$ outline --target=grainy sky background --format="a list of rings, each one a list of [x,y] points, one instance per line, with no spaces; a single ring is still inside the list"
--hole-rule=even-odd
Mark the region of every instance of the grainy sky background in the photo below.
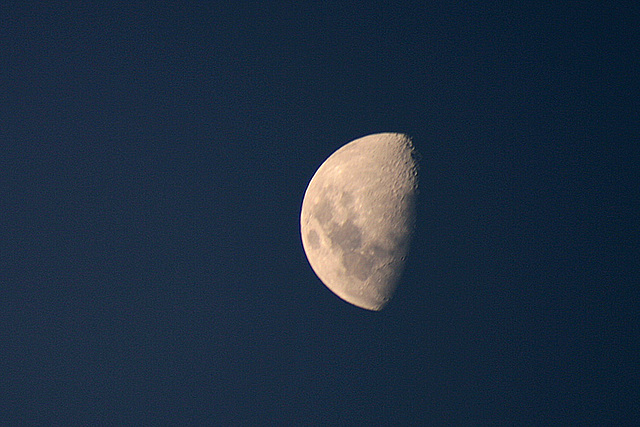
[[[638,194],[639,126],[639,8],[632,2],[529,3],[445,2],[332,3],[276,2],[151,3],[0,2],[0,422],[4,425],[188,425],[261,424],[636,425],[640,422]],[[336,149],[359,136],[385,131],[410,133],[422,155],[418,226],[404,279],[392,303],[378,314],[345,304],[321,284],[306,261],[299,236],[299,211],[306,186],[319,165]]]

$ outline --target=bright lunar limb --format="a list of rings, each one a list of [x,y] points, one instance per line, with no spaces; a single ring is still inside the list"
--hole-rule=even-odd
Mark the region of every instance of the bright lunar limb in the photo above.
[[[309,262],[316,274],[330,290],[345,301],[362,308],[375,311],[381,310],[393,296],[403,270],[415,219],[415,198],[417,187],[417,164],[415,152],[410,138],[404,134],[394,133],[379,133],[357,139],[340,148],[321,165],[309,184],[303,200],[301,214],[301,231],[303,246]]]

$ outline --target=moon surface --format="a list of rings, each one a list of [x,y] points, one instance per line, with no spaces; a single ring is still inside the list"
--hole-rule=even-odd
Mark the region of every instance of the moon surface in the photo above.
[[[379,133],[356,139],[337,150],[321,165],[309,183],[303,200],[301,212],[301,233],[304,250],[311,266],[323,283],[334,293],[345,301],[362,308],[375,311],[381,310],[391,299],[401,276],[409,246],[415,218],[415,197],[418,184],[416,155],[410,137],[399,133]]]

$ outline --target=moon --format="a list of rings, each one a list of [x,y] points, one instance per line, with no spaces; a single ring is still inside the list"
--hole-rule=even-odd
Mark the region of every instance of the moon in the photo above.
[[[415,199],[418,181],[416,153],[411,140],[407,135],[398,133],[379,133],[362,137],[345,145],[332,154],[319,168],[311,180],[305,193],[302,205],[300,222],[303,247],[310,265],[319,278],[332,292],[345,301],[363,309],[378,311],[385,307],[392,297],[402,274],[415,222]]]

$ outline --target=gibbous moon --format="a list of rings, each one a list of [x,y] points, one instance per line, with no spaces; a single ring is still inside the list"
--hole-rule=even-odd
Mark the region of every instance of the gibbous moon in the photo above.
[[[381,310],[393,296],[403,270],[413,228],[415,215],[415,198],[417,186],[417,161],[411,140],[407,135],[396,133],[379,133],[356,139],[336,151],[319,168],[310,182],[303,200],[301,214],[301,231],[303,246],[310,265],[321,280],[330,290],[342,299],[356,306],[373,311]]]

